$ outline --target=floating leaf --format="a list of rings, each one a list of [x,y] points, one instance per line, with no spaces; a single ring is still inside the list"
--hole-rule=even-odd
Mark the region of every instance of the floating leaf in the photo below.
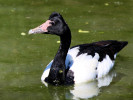
[[[29,18],[32,18],[28,16],[24,18],[31,19]]]
[[[107,6],[109,6],[109,3],[105,3],[104,5]]]
[[[89,33],[89,31],[84,31],[80,29],[77,31],[80,33]]]
[[[85,24],[88,24],[88,22],[85,22]]]
[[[11,12],[15,12],[15,11],[14,7],[12,10],[11,8]]]
[[[21,34],[22,36],[26,35],[26,33],[22,32]]]

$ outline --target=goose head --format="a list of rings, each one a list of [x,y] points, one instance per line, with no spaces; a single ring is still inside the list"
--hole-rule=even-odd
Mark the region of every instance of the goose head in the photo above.
[[[47,34],[51,34],[61,36],[69,32],[70,34],[70,30],[68,26],[62,16],[63,15],[58,14],[60,13],[54,12],[50,15],[50,16],[48,20],[44,23],[41,25],[33,29],[31,29],[29,30],[29,34],[36,34],[40,33]]]

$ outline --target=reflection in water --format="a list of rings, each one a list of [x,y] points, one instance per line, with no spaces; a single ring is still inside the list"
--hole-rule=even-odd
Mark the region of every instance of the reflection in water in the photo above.
[[[71,86],[56,86],[58,87],[49,85],[48,84],[48,88],[49,92],[51,95],[55,100],[66,99],[75,99],[73,100],[77,99],[75,100],[80,99],[86,99],[91,98],[98,95],[100,91],[100,88],[106,86],[110,85],[110,84],[112,81],[115,76],[116,78],[116,73],[113,71],[111,72],[107,75],[104,77],[91,82],[84,83],[80,84],[78,84]]]

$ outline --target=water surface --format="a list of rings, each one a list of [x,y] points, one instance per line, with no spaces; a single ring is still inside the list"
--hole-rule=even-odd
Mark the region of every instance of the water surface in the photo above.
[[[0,3],[0,47],[0,96],[0,100],[15,100],[13,99],[22,100],[59,100],[57,99],[63,100],[80,99],[91,98],[91,100],[133,100],[133,79],[132,75],[133,69],[133,51],[132,53],[133,45],[133,1],[131,0],[82,0],[1,0]],[[56,41],[59,41],[59,37],[48,35],[27,35],[28,30],[37,26],[47,20],[49,16],[53,11],[60,12],[64,17],[69,26],[72,32],[72,42],[71,46],[84,43],[88,43],[103,40],[113,39],[127,41],[129,42],[128,46],[121,51],[118,55],[116,61],[114,70],[107,76],[101,80],[87,83],[80,86],[63,86],[55,87],[53,86],[45,87],[45,85],[41,83],[40,78],[46,65],[52,60],[57,50],[59,45]],[[89,32],[87,33],[79,33],[78,31],[79,29],[84,30]],[[23,34],[20,33],[27,33]]]

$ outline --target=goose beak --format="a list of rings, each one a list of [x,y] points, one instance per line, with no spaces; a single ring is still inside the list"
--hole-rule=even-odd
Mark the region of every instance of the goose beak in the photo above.
[[[46,22],[39,26],[33,29],[31,29],[29,30],[29,34],[34,34],[43,33],[47,33],[48,32],[47,28],[52,25],[49,23],[52,21],[48,20]]]

